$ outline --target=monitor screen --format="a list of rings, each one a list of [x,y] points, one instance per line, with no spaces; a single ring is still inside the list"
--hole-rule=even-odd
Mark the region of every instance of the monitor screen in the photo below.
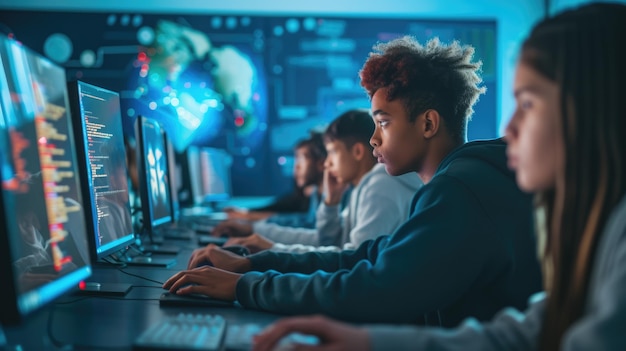
[[[179,220],[180,208],[178,193],[182,185],[182,174],[180,165],[177,162],[177,154],[172,140],[167,131],[163,132],[167,159],[167,174],[169,181],[170,202],[170,206],[172,218],[175,222]]]
[[[140,190],[145,229],[149,231],[162,224],[169,223],[173,221],[170,205],[170,190],[167,157],[167,153],[163,131],[159,122],[141,115],[137,120],[139,181],[140,185]]]
[[[120,108],[119,93],[80,81],[74,81],[67,84],[75,123],[76,144],[80,146],[78,152],[83,184],[83,192],[86,199],[86,211],[91,223],[89,228],[91,248],[95,258],[102,258],[131,244],[135,238],[131,217],[128,174]]]
[[[86,226],[76,156],[76,148],[73,142],[72,121],[69,114],[65,74],[64,69],[9,38],[0,35],[0,165],[2,172],[2,188],[0,195],[0,277],[5,295],[0,301],[0,319],[3,324],[15,324],[61,295],[78,287],[79,283],[91,275]]]
[[[204,147],[190,146],[187,151],[190,183],[195,205],[205,204],[209,204],[230,199],[231,195],[230,169],[232,162],[231,156],[225,150],[208,147]]]

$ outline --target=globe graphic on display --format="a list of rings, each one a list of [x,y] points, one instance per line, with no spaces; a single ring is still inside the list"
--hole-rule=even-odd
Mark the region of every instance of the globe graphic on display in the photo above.
[[[141,115],[152,117],[160,122],[171,137],[175,149],[181,151],[191,144],[206,145],[223,148],[234,154],[241,154],[241,149],[254,149],[263,139],[266,124],[265,87],[261,72],[249,56],[233,45],[213,46],[207,34],[167,20],[160,20],[155,27],[152,43],[139,52],[128,82],[128,91],[132,92],[132,98],[127,102],[136,116]]]

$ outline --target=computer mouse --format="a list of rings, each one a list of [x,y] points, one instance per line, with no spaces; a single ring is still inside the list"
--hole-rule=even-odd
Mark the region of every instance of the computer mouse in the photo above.
[[[223,250],[229,251],[238,255],[242,256],[246,256],[250,255],[250,252],[246,247],[238,245],[234,245],[230,246],[222,247]]]

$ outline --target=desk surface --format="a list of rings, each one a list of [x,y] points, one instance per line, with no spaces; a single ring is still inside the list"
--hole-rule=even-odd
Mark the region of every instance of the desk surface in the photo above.
[[[152,324],[167,315],[175,315],[181,312],[218,314],[223,316],[229,324],[256,323],[262,325],[266,325],[282,316],[236,307],[218,308],[159,307],[159,297],[164,291],[160,284],[176,272],[185,268],[193,247],[189,242],[173,241],[167,243],[179,245],[183,248],[177,256],[177,262],[173,267],[167,268],[135,266],[122,268],[95,266],[91,280],[103,283],[129,283],[133,286],[127,295],[120,297],[112,297],[68,295],[48,307],[32,316],[23,324],[18,327],[4,327],[9,349],[36,350],[56,350],[63,349],[63,345],[73,345],[74,349],[99,350],[131,350],[134,340]]]

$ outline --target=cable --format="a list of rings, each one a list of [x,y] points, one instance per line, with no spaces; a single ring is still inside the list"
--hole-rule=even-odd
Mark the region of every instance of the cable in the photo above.
[[[128,267],[127,266],[127,264],[123,262],[122,262],[116,257],[115,259],[117,260],[111,260],[111,258],[107,257],[103,257],[101,260],[108,264],[119,267],[119,269]]]
[[[127,272],[121,269],[117,269],[121,272],[130,276],[136,277],[141,279],[159,284],[162,286],[165,283],[159,281],[144,277],[144,276],[139,275]]]
[[[88,296],[84,296],[82,297],[68,301],[59,301],[55,302],[55,305],[62,305],[75,303],[86,299],[90,297]]]

